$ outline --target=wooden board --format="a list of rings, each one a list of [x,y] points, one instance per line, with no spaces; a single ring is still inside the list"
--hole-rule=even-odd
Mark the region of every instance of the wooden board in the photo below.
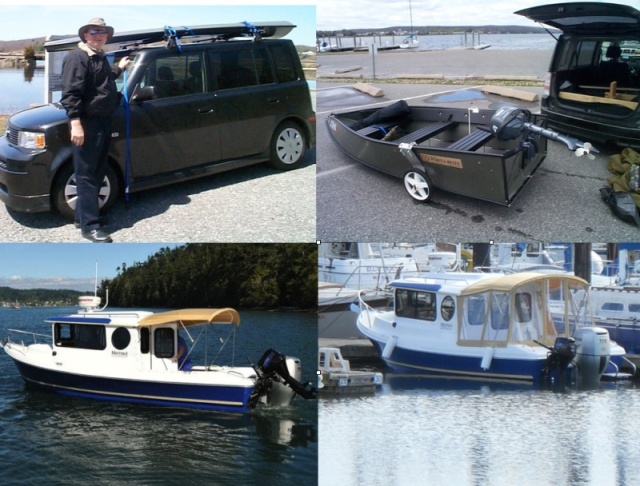
[[[638,103],[636,102],[624,100],[609,98],[593,96],[575,93],[561,91],[558,95],[560,99],[563,99],[588,103],[597,103],[614,104],[624,106],[633,110],[636,110],[638,107]]]
[[[489,85],[482,88],[482,92],[491,94],[495,94],[507,97],[509,98],[520,99],[525,101],[534,102],[538,100],[538,94],[522,90],[501,86],[493,86]]]
[[[172,27],[178,38],[193,36],[219,36],[236,37],[249,36],[251,32],[244,22],[229,24],[201,25],[189,27]],[[135,42],[144,43],[160,42],[165,40],[166,32],[164,27],[160,28],[116,33],[110,40],[108,45],[126,44]],[[285,21],[262,22],[251,23],[262,32],[262,37],[280,38],[285,36],[297,26]],[[50,36],[44,45],[45,51],[52,52],[73,49],[78,43],[80,39],[76,36],[68,37]]]

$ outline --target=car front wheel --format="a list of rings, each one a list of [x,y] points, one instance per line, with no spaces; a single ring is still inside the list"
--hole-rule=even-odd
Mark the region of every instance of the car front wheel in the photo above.
[[[306,151],[306,141],[302,130],[295,122],[283,122],[276,130],[273,135],[271,144],[270,163],[273,167],[282,170],[290,170],[298,167],[304,156]]]
[[[53,203],[56,209],[66,218],[71,220],[75,219],[75,213],[77,202],[77,186],[72,164],[67,164],[56,177],[53,188],[52,197]],[[101,211],[105,211],[115,202],[119,189],[119,184],[117,176],[111,166],[109,166],[99,192],[99,206]]]

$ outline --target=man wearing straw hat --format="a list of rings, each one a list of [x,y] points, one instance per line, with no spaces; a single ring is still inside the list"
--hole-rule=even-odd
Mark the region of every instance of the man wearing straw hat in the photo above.
[[[77,187],[76,226],[80,227],[83,237],[93,242],[112,242],[110,235],[103,230],[100,223],[99,200],[99,191],[106,173],[108,161],[107,157],[111,135],[111,126],[112,116],[119,104],[119,98],[115,82],[129,62],[128,58],[121,59],[117,67],[110,67],[103,48],[113,35],[114,29],[106,24],[103,18],[92,18],[87,25],[80,27],[78,34],[81,40],[76,48],[66,56],[63,63],[62,82],[63,89],[61,103],[64,107],[70,120],[71,141],[74,146],[73,159]]]

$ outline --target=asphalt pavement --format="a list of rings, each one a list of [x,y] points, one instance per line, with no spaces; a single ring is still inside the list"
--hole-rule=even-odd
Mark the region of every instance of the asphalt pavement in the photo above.
[[[109,212],[106,228],[116,242],[307,242],[316,242],[315,168],[316,152],[315,148],[306,154],[306,159],[299,169],[283,172],[270,168],[266,163],[160,188],[132,194],[128,204],[120,199]],[[27,214],[12,211],[0,204],[1,241],[6,242],[89,242],[81,237],[80,231],[56,212]]]
[[[341,83],[328,83],[318,79],[317,94],[317,237],[324,241],[450,241],[459,242],[526,241],[601,242],[636,241],[640,235],[639,229],[616,218],[600,196],[599,189],[608,185],[607,180],[611,175],[606,168],[607,159],[621,149],[613,147],[598,147],[602,152],[592,160],[586,157],[578,158],[561,143],[549,141],[546,158],[531,180],[509,208],[463,196],[436,190],[429,203],[417,203],[408,196],[402,181],[369,168],[346,156],[331,140],[326,125],[329,113],[384,105],[399,99],[405,99],[412,105],[451,106],[465,107],[474,104],[482,108],[494,108],[506,104],[522,106],[537,110],[539,103],[528,103],[495,95],[483,95],[479,86],[451,86],[420,84],[386,84],[383,79],[372,86],[384,89],[384,97],[374,98],[354,89],[352,80]],[[542,88],[531,87],[518,89],[541,92]]]

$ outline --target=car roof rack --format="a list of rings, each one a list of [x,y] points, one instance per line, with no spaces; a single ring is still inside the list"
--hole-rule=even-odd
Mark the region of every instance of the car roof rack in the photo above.
[[[179,27],[175,28],[168,26],[157,29],[149,29],[119,33],[112,36],[107,45],[114,45],[125,46],[129,48],[142,45],[162,42],[166,42],[168,48],[179,47],[181,39],[203,37],[208,37],[210,41],[220,41],[238,38],[246,38],[258,41],[264,38],[280,38],[285,36],[297,26],[287,21],[274,21],[250,23],[246,22],[227,24],[202,25],[190,27]],[[78,36],[49,36],[43,47],[48,52],[53,52],[73,49],[79,42]]]

